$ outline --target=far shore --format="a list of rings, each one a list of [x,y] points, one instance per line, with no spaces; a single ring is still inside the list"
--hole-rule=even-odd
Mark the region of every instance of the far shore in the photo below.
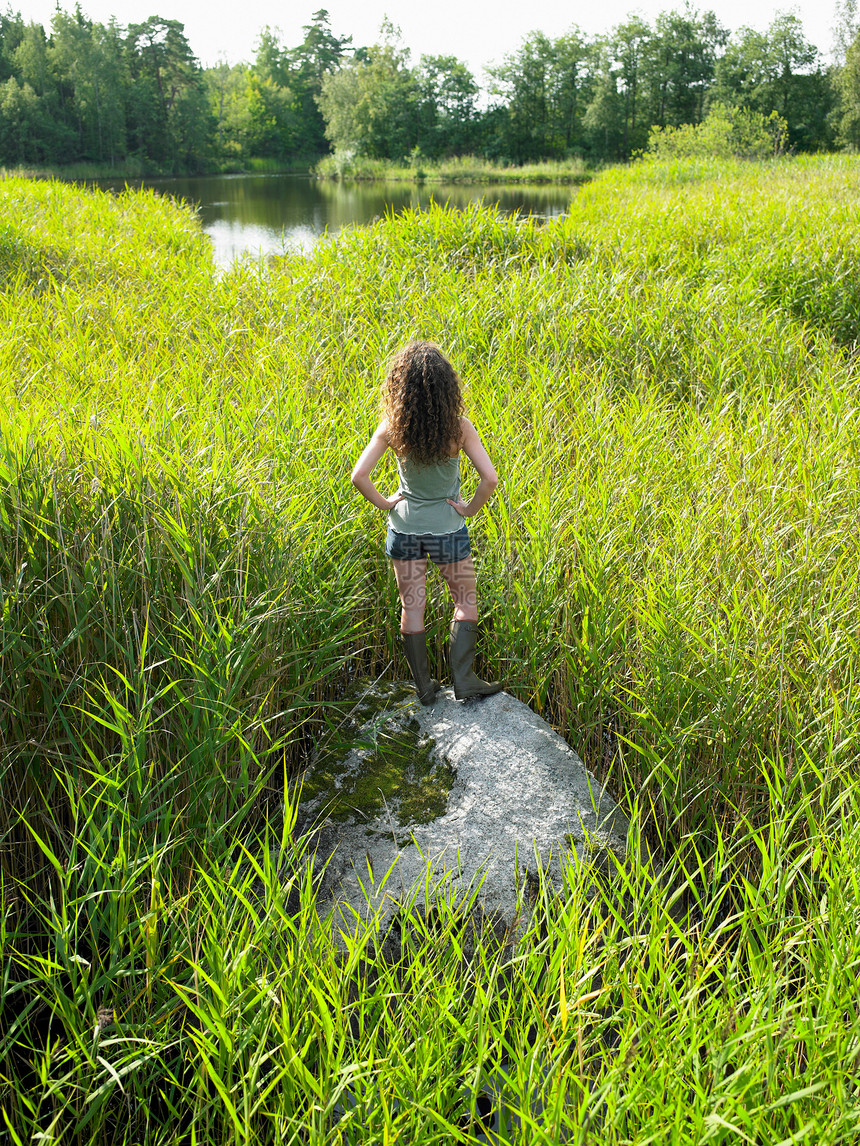
[[[546,160],[520,165],[487,160],[471,156],[462,156],[436,162],[414,157],[400,162],[339,155],[335,154],[322,158],[312,171],[313,175],[320,180],[365,181],[392,181],[422,183],[445,183],[480,184],[484,183],[535,184],[581,184],[591,179],[597,171],[582,159]]]
[[[101,181],[135,181],[227,175],[304,175],[321,181],[480,184],[581,184],[590,180],[598,170],[580,159],[548,160],[518,165],[465,156],[436,161],[413,158],[395,161],[346,156],[334,154],[316,160],[312,157],[298,157],[290,162],[256,157],[220,163],[206,170],[188,171],[165,170],[134,159],[115,164],[81,162],[67,165],[24,166],[0,168],[0,178],[9,177],[48,179],[87,183]]]
[[[0,168],[0,178],[11,178],[56,179],[73,182],[87,182],[101,180],[126,180],[131,181],[233,175],[281,175],[286,174],[309,175],[316,161],[312,158],[304,157],[293,162],[251,157],[243,161],[234,161],[218,164],[203,170],[167,170],[133,160],[116,164],[105,164],[82,162],[65,165],[34,165]]]

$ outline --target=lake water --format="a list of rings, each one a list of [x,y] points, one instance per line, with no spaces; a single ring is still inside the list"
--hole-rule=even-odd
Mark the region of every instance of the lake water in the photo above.
[[[213,243],[216,262],[222,267],[245,255],[262,256],[289,251],[308,251],[325,232],[332,234],[349,225],[367,223],[389,212],[399,212],[406,208],[425,208],[433,201],[459,209],[479,200],[497,204],[501,211],[556,216],[565,212],[576,187],[557,185],[520,186],[483,184],[470,186],[459,184],[347,183],[319,181],[301,175],[232,175],[148,180],[143,184],[186,201],[198,209],[203,228]],[[122,190],[123,183],[103,182],[99,185]]]

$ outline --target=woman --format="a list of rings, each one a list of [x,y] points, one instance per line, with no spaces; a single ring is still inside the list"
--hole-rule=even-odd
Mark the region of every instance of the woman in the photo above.
[[[475,515],[487,501],[498,483],[496,473],[472,423],[464,416],[460,380],[450,362],[433,343],[413,341],[394,357],[382,389],[383,418],[353,469],[352,484],[377,508],[388,511],[387,555],[391,557],[401,601],[401,631],[404,650],[422,705],[432,704],[441,685],[429,676],[424,625],[427,557],[437,564],[455,603],[449,649],[455,696],[459,700],[499,693],[502,683],[482,681],[472,670],[478,631],[476,577],[465,519]],[[400,480],[397,494],[387,498],[372,484],[371,473],[389,447],[395,452]],[[481,479],[472,498],[464,503],[460,493],[460,451],[469,458]]]

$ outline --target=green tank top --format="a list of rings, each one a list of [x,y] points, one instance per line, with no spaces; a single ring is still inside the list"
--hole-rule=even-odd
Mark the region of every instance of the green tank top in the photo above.
[[[405,496],[389,513],[388,524],[393,531],[406,534],[445,534],[457,531],[465,524],[465,519],[451,506],[447,504],[447,499],[460,500],[460,466],[459,455],[428,465],[420,465],[411,462],[409,458],[397,458],[399,478],[399,492]]]

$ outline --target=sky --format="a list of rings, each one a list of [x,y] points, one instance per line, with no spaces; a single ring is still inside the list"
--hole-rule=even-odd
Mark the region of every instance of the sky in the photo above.
[[[435,0],[431,3],[408,0],[308,0],[304,3],[275,0],[244,0],[239,4],[198,0],[80,0],[82,11],[93,20],[104,23],[113,15],[121,25],[142,21],[155,14],[182,22],[192,50],[204,66],[224,59],[230,63],[251,60],[260,30],[266,25],[282,30],[282,42],[291,47],[301,42],[303,26],[319,6],[327,8],[333,33],[353,36],[354,45],[374,43],[384,16],[400,27],[404,44],[412,51],[414,63],[422,53],[454,55],[467,63],[479,84],[484,82],[484,68],[515,50],[529,31],[539,30],[552,37],[560,36],[574,24],[590,35],[607,32],[634,11],[651,21],[659,12],[684,8],[684,0],[605,0],[598,4],[576,0],[499,0],[489,4],[484,0]],[[714,11],[722,24],[733,31],[744,25],[760,30],[766,29],[777,11],[793,11],[802,21],[807,39],[817,46],[829,63],[835,19],[835,0],[804,0],[798,3],[774,3],[770,0],[706,0],[694,8]],[[34,20],[48,28],[58,0],[11,0],[10,6],[28,20]],[[74,10],[75,0],[59,0],[59,6],[66,11]]]

